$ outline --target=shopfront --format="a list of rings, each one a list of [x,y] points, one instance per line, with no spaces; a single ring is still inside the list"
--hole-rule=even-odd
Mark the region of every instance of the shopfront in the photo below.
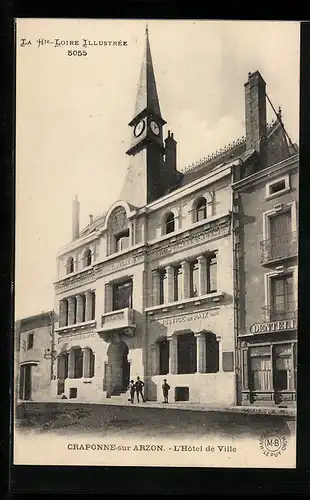
[[[297,372],[297,332],[292,330],[281,333],[278,332],[271,335],[256,335],[255,338],[242,339],[241,346],[242,372],[242,405],[278,405],[283,407],[296,404]]]

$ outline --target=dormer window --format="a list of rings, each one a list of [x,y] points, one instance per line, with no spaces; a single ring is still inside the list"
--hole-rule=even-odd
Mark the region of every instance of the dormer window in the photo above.
[[[207,202],[205,198],[203,197],[199,199],[196,204],[196,209],[195,216],[196,222],[203,220],[207,218]]]
[[[84,257],[84,266],[86,267],[91,266],[92,262],[92,254],[91,249],[87,249],[85,252]]]
[[[115,236],[115,247],[116,245],[115,251],[118,252],[119,252],[128,248],[129,248],[129,229]]]
[[[122,206],[117,206],[113,210],[108,218],[107,225],[107,255],[109,255],[129,249],[131,244],[131,234],[130,225],[125,208]]]
[[[73,257],[69,257],[69,259],[67,261],[67,274],[73,273],[74,271],[74,261]]]
[[[165,234],[169,234],[175,231],[175,217],[173,213],[171,212],[167,214],[165,220]]]

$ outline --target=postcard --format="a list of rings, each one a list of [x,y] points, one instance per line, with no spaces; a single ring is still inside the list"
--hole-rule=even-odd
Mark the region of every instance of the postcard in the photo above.
[[[42,19],[17,18],[16,27],[16,263],[14,343],[14,464],[39,465],[296,468],[297,336],[299,129],[299,22],[267,21],[80,19]]]

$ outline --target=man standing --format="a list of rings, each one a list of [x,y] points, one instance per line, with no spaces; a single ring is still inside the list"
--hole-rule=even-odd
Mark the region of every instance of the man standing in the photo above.
[[[143,397],[143,392],[142,390],[144,386],[144,382],[140,380],[140,378],[141,377],[137,376],[137,380],[135,384],[136,391],[138,403],[139,401],[139,397],[141,394],[142,401],[145,402],[144,395]]]
[[[131,380],[129,386],[130,396],[130,400],[133,405],[134,402],[135,386],[134,380]]]
[[[170,389],[170,388],[169,384],[168,384],[166,379],[164,379],[162,386],[163,395],[164,399],[163,403],[168,403],[168,393]]]

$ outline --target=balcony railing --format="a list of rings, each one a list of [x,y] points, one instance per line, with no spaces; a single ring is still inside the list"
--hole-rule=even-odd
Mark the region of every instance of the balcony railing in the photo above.
[[[136,326],[134,322],[134,310],[131,308],[122,309],[113,311],[106,313],[101,316],[101,326],[100,331],[103,332],[121,330],[123,330],[125,334],[129,335],[133,335],[133,332]]]
[[[297,318],[297,311],[298,309],[297,302],[290,302],[283,304],[278,304],[275,306],[264,306],[262,312],[264,321],[270,322],[290,320]]]
[[[291,232],[286,234],[285,234],[265,240],[260,242],[261,254],[261,263],[264,264],[274,261],[277,261],[297,256],[298,250],[298,243],[297,232]]]

